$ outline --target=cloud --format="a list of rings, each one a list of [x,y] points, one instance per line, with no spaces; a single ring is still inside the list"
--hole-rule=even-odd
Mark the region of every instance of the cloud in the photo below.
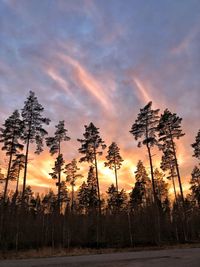
[[[73,69],[75,80],[77,80],[79,84],[95,98],[104,108],[108,111],[110,110],[110,111],[114,110],[114,108],[111,101],[108,96],[109,95],[105,93],[105,85],[101,84],[87,69],[76,60],[72,58],[69,56],[61,54],[59,56],[61,60],[70,65]]]

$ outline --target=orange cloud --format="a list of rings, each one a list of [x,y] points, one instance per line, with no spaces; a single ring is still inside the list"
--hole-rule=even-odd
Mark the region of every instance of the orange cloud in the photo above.
[[[138,78],[134,77],[133,80],[136,86],[139,99],[141,100],[141,102],[147,103],[153,100],[151,96],[149,95],[148,90],[144,85]]]
[[[61,76],[55,69],[51,68],[49,68],[48,70],[47,68],[47,73],[51,79],[52,79],[57,82],[60,86],[62,88],[66,91],[66,92],[71,94],[70,90],[69,89],[67,81],[61,77]]]
[[[77,81],[94,97],[95,97],[106,110],[113,110],[113,107],[111,102],[104,90],[105,86],[104,86],[98,81],[95,78],[89,71],[76,60],[67,55],[59,54],[59,58],[63,61],[68,64],[72,67]]]

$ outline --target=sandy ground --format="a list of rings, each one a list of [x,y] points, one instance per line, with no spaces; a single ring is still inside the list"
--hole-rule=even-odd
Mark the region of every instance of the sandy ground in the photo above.
[[[200,267],[200,248],[187,248],[185,249],[171,249],[167,250],[147,251],[121,253],[117,253],[96,255],[75,256],[63,257],[42,258],[38,259],[11,260],[0,260],[0,267],[65,267],[69,266],[72,267],[145,267],[149,266],[158,267]]]

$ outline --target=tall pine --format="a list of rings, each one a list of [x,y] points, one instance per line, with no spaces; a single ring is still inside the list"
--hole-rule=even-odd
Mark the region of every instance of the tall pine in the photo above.
[[[114,169],[115,174],[116,186],[117,194],[118,192],[118,179],[117,172],[121,167],[123,160],[120,154],[120,150],[116,143],[115,142],[111,142],[113,143],[109,146],[106,158],[108,160],[105,163],[106,168],[108,166],[110,169]]]
[[[138,143],[138,147],[142,146],[140,145],[145,145],[147,149],[148,153],[149,160],[151,172],[152,186],[153,190],[154,200],[156,201],[157,197],[156,193],[154,177],[153,163],[152,158],[152,154],[151,150],[155,144],[156,146],[157,144],[156,134],[157,132],[157,127],[159,120],[159,109],[152,110],[152,102],[149,102],[144,108],[140,109],[140,112],[135,122],[132,126],[130,133],[135,137],[135,141],[136,140],[142,139]]]
[[[166,147],[166,146],[170,147],[173,154],[172,165],[174,160],[174,162],[176,170],[176,174],[177,174],[180,191],[181,197],[184,206],[184,196],[182,187],[182,183],[180,173],[177,156],[177,151],[175,141],[176,139],[180,139],[180,138],[185,135],[182,132],[181,126],[182,118],[178,117],[175,113],[171,113],[167,108],[161,116],[158,127],[159,133],[159,141],[162,149],[163,151]]]
[[[65,129],[65,124],[64,120],[60,121],[59,121],[58,125],[55,126],[56,130],[53,137],[47,137],[46,139],[46,143],[49,148],[50,154],[52,155],[57,154],[57,158],[55,162],[55,169],[53,173],[51,174],[52,178],[57,179],[57,183],[56,184],[58,188],[58,207],[60,207],[60,198],[61,184],[62,180],[61,178],[62,166],[64,163],[63,157],[61,153],[61,143],[65,141],[69,141],[70,139],[71,138],[67,136],[67,129]]]
[[[81,174],[77,173],[80,169],[81,168],[78,168],[76,159],[73,159],[71,162],[65,165],[66,182],[69,182],[71,186],[71,210],[73,213],[74,209],[75,200],[74,195],[74,188],[76,184],[76,180],[83,177]]]
[[[50,121],[48,118],[42,116],[42,113],[44,110],[43,106],[39,103],[37,97],[36,97],[34,92],[30,91],[27,99],[24,104],[21,115],[22,115],[23,123],[23,129],[22,138],[25,144],[26,144],[25,157],[25,161],[24,176],[23,183],[22,198],[24,198],[25,191],[26,187],[27,172],[30,143],[36,143],[36,148],[35,152],[36,154],[40,154],[43,150],[43,140],[47,132],[43,127],[43,124],[48,125]]]
[[[106,147],[106,146],[99,134],[99,128],[95,127],[95,126],[92,122],[88,125],[89,126],[85,125],[85,133],[83,134],[84,138],[85,139],[79,139],[77,140],[81,143],[81,147],[79,148],[79,152],[84,155],[84,156],[80,158],[80,162],[85,162],[92,163],[95,168],[95,170],[97,185],[98,198],[99,204],[98,202],[99,208],[99,213],[101,213],[101,208],[100,189],[99,184],[98,169],[98,165],[97,160],[98,156],[102,155],[103,151]]]
[[[10,173],[12,164],[12,160],[15,155],[21,150],[23,149],[23,145],[19,143],[19,138],[21,137],[22,129],[22,122],[20,118],[20,114],[19,114],[18,110],[15,110],[12,115],[8,118],[0,129],[0,140],[3,144],[2,150],[6,150],[6,154],[9,158],[9,162],[8,164],[7,175],[5,181],[4,195],[4,199],[5,201],[7,195],[8,183],[11,176]]]

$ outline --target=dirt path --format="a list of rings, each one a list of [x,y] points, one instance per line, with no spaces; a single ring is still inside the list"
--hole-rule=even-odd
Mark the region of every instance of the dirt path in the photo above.
[[[168,250],[146,251],[135,252],[119,253],[95,255],[79,256],[61,257],[45,258],[37,259],[13,260],[0,260],[0,267],[69,267],[67,266],[74,267],[147,267],[151,266],[156,267],[200,267],[200,248],[191,248],[189,249],[172,249]]]

